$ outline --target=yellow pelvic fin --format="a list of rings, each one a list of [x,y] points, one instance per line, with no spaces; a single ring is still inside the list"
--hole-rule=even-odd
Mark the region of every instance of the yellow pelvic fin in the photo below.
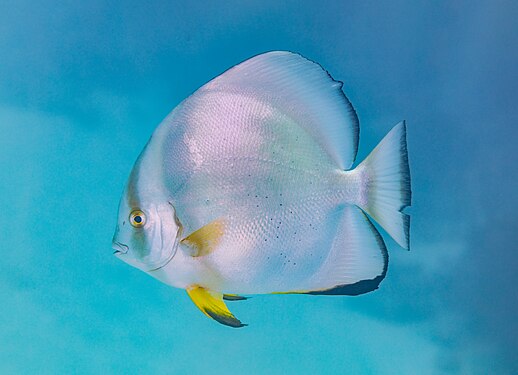
[[[223,300],[223,294],[216,292],[214,292],[198,286],[194,286],[187,289],[187,293],[197,307],[207,316],[215,320],[224,325],[236,328],[246,326],[246,324],[242,324],[240,320],[235,317],[228,309]]]
[[[189,247],[192,251],[191,256],[196,257],[207,255],[211,253],[218,245],[224,233],[226,224],[223,219],[217,219],[195,231],[181,241],[181,242]]]

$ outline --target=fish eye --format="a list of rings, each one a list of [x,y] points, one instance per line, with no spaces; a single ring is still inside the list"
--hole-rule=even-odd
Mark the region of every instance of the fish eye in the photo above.
[[[132,226],[138,228],[144,226],[146,221],[146,217],[144,213],[141,210],[137,209],[132,211],[130,215],[129,220]]]

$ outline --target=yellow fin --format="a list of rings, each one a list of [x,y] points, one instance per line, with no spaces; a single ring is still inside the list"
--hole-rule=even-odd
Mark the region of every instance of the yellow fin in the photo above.
[[[192,249],[191,255],[194,257],[204,256],[210,254],[218,245],[224,233],[226,225],[224,219],[218,219],[204,226],[192,233],[180,242],[188,246]]]
[[[235,317],[228,309],[223,300],[223,294],[211,291],[198,286],[194,286],[187,289],[187,293],[197,307],[207,316],[215,320],[224,325],[236,328],[246,326],[246,324],[242,324],[240,320]]]

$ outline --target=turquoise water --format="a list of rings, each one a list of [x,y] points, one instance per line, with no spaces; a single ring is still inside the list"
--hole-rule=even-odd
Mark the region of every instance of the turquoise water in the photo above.
[[[439,2],[393,1],[281,2],[277,1],[175,2],[45,2],[20,1],[0,4],[0,186],[1,223],[0,238],[0,374],[109,374],[518,374],[518,341],[516,285],[518,268],[517,185],[518,55],[517,3],[509,1],[471,1]],[[111,243],[119,197],[132,165],[154,129],[175,105],[205,82],[235,64],[258,53],[278,49],[294,50],[324,65],[343,85],[361,120],[359,160],[363,159],[393,125],[407,119],[413,190],[411,252],[402,250],[384,234],[390,254],[389,272],[379,291],[358,297],[260,296],[230,305],[238,317],[251,325],[235,331],[203,317],[182,290],[172,289],[112,257]]]

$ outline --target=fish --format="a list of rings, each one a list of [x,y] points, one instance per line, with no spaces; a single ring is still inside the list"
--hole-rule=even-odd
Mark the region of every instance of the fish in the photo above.
[[[373,220],[402,248],[409,249],[410,216],[403,210],[411,204],[411,182],[404,120],[395,125],[365,159],[354,167],[359,141],[359,120],[355,110],[343,91],[343,83],[336,80],[320,65],[296,53],[285,51],[272,51],[255,56],[231,68],[204,85],[180,103],[157,127],[133,166],[119,204],[117,224],[113,240],[114,254],[121,260],[170,286],[185,289],[194,304],[208,317],[224,325],[236,328],[246,326],[229,309],[226,302],[243,300],[252,295],[276,294],[343,295],[356,296],[376,290],[386,275],[388,266],[387,247]]]

